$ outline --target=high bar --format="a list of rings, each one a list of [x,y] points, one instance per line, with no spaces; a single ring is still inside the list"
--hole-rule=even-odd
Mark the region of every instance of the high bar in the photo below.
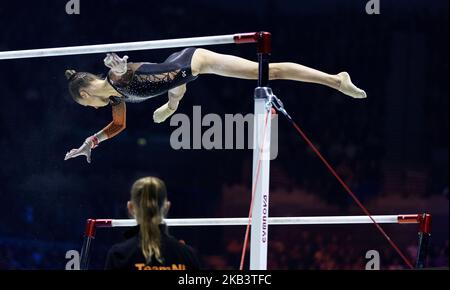
[[[225,35],[197,37],[159,40],[132,42],[109,44],[86,45],[80,46],[62,47],[38,49],[7,51],[0,52],[0,60],[9,59],[17,59],[72,55],[89,54],[115,52],[119,51],[123,52],[126,51],[149,50],[155,49],[200,46],[228,44],[256,43],[261,40],[261,32],[252,32],[250,33],[241,33]]]

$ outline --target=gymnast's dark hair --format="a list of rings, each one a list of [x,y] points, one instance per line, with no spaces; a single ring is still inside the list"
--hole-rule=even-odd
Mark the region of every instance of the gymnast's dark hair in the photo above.
[[[74,70],[66,70],[65,75],[68,81],[68,88],[71,95],[73,99],[77,102],[82,98],[80,94],[80,90],[89,86],[91,82],[95,81],[100,79],[101,78],[93,74],[85,72],[77,72]]]

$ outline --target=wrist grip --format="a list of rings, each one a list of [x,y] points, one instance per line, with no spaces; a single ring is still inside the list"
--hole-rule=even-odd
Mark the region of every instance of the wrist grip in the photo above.
[[[97,147],[99,143],[99,140],[95,135],[91,137],[92,144],[92,148],[93,148]]]

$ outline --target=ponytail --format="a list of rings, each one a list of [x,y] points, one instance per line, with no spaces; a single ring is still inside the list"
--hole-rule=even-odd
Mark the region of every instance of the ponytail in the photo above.
[[[151,262],[151,257],[152,259],[153,254],[157,260],[161,263],[160,242],[160,234],[159,225],[161,221],[160,211],[156,199],[149,199],[150,193],[149,187],[143,188],[143,190],[139,206],[139,211],[138,224],[140,225],[141,239],[141,246],[143,254],[146,259],[147,263]]]
[[[154,177],[146,177],[140,179],[134,183],[131,192],[132,203],[134,204],[137,222],[140,228],[140,246],[147,263],[151,262],[153,256],[158,262],[163,263],[163,258],[161,254],[161,235],[159,227],[162,221],[162,207],[167,197],[166,187],[162,180]]]

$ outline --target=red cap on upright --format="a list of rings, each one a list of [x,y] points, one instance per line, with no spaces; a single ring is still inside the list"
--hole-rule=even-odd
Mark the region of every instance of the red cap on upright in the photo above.
[[[257,47],[258,53],[270,54],[271,52],[271,33],[262,31],[263,32],[257,32],[245,33],[235,34],[234,37],[234,41],[236,44],[251,43],[257,43]]]

